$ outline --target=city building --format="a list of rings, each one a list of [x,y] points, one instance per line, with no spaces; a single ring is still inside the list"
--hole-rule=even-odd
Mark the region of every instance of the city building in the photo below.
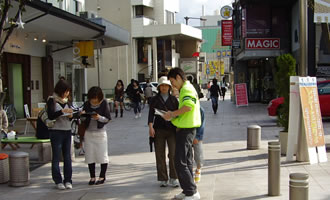
[[[19,20],[20,24],[14,30],[6,44],[1,62],[1,71],[3,86],[6,90],[8,94],[6,103],[14,104],[16,109],[18,118],[24,117],[24,112],[23,105],[27,104],[29,108],[36,107],[39,102],[44,102],[53,91],[54,85],[62,76],[72,84],[73,101],[81,101],[83,93],[87,93],[87,75],[85,67],[78,64],[74,64],[74,43],[81,41],[92,41],[96,44],[92,48],[98,49],[103,48],[107,48],[120,45],[126,45],[129,41],[129,33],[123,29],[117,26],[111,26],[110,22],[101,25],[90,21],[76,15],[84,11],[84,0],[65,0],[61,1],[53,0],[46,0],[42,1],[28,1],[22,14]],[[9,11],[9,18],[13,17],[17,12],[18,6],[18,1],[11,1],[13,6]],[[121,32],[119,36],[115,32]],[[81,61],[81,56],[77,59]],[[107,29],[110,25],[111,30]]]
[[[113,89],[117,80],[122,79],[126,87],[132,78],[141,81],[148,79],[152,81],[157,81],[159,74],[163,71],[175,67],[180,67],[180,59],[191,58],[194,53],[199,51],[202,35],[200,30],[184,24],[176,24],[175,16],[179,9],[179,0],[125,0],[121,1],[115,0],[99,0],[95,1],[86,1],[86,10],[96,14],[98,16],[111,21],[129,31],[131,38],[129,45],[123,47],[119,47],[108,49],[103,49],[100,55],[102,63],[99,72],[95,69],[88,69],[88,86],[97,84],[95,77],[99,75],[101,88],[110,93]],[[194,61],[194,72],[199,74],[198,62],[196,58]]]

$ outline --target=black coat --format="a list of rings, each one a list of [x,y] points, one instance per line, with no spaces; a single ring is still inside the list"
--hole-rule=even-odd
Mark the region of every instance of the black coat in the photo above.
[[[153,128],[158,129],[175,129],[175,126],[169,121],[164,120],[161,116],[157,115],[155,115],[155,108],[166,111],[174,111],[178,109],[178,105],[179,105],[178,101],[175,96],[169,95],[169,96],[165,103],[164,101],[160,94],[155,95],[157,96],[152,97],[149,110],[148,120],[148,124],[151,123],[153,123]]]
[[[104,99],[99,107],[95,109],[91,108],[91,103],[90,105],[89,101],[86,101],[83,106],[83,110],[87,112],[85,113],[90,113],[95,112],[100,115],[107,118],[110,122],[111,118],[110,111],[109,103],[108,105],[107,100]],[[88,128],[91,119],[91,115],[87,115],[86,118],[83,123],[85,123],[86,129]],[[104,123],[97,121],[97,128],[99,129],[103,128],[106,123]]]

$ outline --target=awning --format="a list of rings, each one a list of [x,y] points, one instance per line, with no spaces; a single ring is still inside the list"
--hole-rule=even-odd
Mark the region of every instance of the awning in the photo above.
[[[58,8],[52,6],[52,4],[46,3],[39,1],[32,1],[27,3],[25,7],[25,11],[22,16],[22,20],[25,24],[23,29],[21,31],[26,34],[45,38],[49,43],[58,44],[66,46],[71,46],[73,41],[89,40],[94,39],[99,39],[103,38],[109,40],[117,41],[116,38],[113,38],[110,30],[107,30],[107,27],[77,16],[65,11]],[[123,40],[118,42],[108,43],[106,47],[105,45],[101,48],[111,47],[121,45],[127,45],[129,41]],[[18,6],[18,2],[13,2],[13,6],[15,7],[10,10],[17,10]],[[124,32],[126,31],[118,27],[110,27],[121,31]],[[17,13],[11,12],[9,17],[14,17],[12,16]]]
[[[275,57],[279,56],[285,53],[283,50],[245,50],[241,52],[236,56],[237,58],[237,60],[246,60],[255,59]]]

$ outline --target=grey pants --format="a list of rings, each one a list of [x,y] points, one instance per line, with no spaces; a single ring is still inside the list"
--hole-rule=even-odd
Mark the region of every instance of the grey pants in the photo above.
[[[175,134],[175,130],[171,130],[155,129],[155,153],[156,157],[157,175],[158,181],[167,181],[168,179],[167,167],[166,162],[166,142],[168,147],[169,169],[170,169],[169,173],[169,177],[173,179],[177,179],[177,174],[175,168],[175,164],[174,160],[175,156],[175,147],[176,143]]]

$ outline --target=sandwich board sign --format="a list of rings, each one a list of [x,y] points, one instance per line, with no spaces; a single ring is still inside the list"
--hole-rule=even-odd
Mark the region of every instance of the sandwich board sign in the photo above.
[[[298,96],[300,100],[302,120],[294,120],[289,124],[289,139],[288,144],[291,145],[288,149],[287,160],[292,159],[294,150],[294,145],[292,148],[292,144],[303,145],[307,148],[308,154],[308,160],[310,164],[314,164],[320,162],[327,162],[324,133],[320,109],[318,93],[317,86],[316,77],[299,77],[299,91],[296,90],[295,92],[300,92]],[[300,125],[296,126],[298,131],[296,131],[290,132],[290,125],[291,123],[291,131],[294,123],[298,123],[300,122],[302,123],[301,130],[299,131],[299,126]],[[306,138],[306,141],[302,142],[296,142],[297,137],[299,141],[299,139]],[[301,133],[304,137],[297,136],[299,132]],[[300,149],[305,149],[303,148],[297,148]],[[297,98],[295,99],[292,100],[297,100]]]
[[[238,83],[240,84],[235,84],[235,92],[236,100],[236,104],[237,108],[239,106],[248,106],[248,101],[247,92],[246,83]]]

